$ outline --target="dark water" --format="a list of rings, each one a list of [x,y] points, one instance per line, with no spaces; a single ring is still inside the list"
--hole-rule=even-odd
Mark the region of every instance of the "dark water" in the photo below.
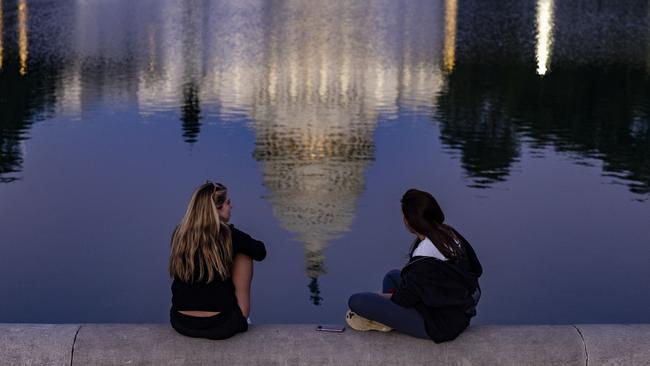
[[[420,187],[437,196],[450,222],[472,242],[485,267],[479,323],[545,323],[650,322],[650,7],[646,1],[328,1],[321,4],[310,1],[2,1],[0,38],[0,322],[165,322],[170,304],[169,280],[166,270],[171,230],[181,217],[192,190],[208,178],[228,185],[234,206],[233,223],[267,243],[270,257],[255,268],[252,321],[257,322],[341,323],[349,293],[379,290],[383,272],[403,265],[411,239],[402,225],[398,199],[407,188]]]

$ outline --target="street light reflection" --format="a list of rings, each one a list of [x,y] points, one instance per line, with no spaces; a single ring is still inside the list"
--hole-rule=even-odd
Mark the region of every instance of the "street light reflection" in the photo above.
[[[20,67],[19,72],[22,76],[26,75],[28,66],[28,17],[27,0],[20,0],[18,7],[18,39],[19,53]]]
[[[553,30],[554,26],[553,21],[553,14],[554,0],[538,0],[536,21],[537,29],[536,39],[537,43],[536,51],[537,69],[537,73],[540,75],[545,75],[549,68],[553,41]]]

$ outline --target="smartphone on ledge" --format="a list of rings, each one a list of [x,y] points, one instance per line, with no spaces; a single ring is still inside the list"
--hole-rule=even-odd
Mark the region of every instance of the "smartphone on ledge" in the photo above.
[[[342,332],[345,330],[345,326],[341,325],[318,325],[316,328],[317,331],[332,332]]]

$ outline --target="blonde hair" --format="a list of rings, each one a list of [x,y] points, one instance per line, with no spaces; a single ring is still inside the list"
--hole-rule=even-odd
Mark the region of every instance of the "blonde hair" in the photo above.
[[[169,272],[171,276],[186,282],[200,281],[205,279],[209,283],[214,279],[216,274],[223,280],[230,277],[233,258],[232,241],[230,229],[219,217],[218,210],[225,202],[227,198],[227,188],[221,184],[208,181],[196,189],[192,196],[182,221],[175,229],[171,241],[171,250],[169,266]],[[198,278],[194,277],[198,268]]]

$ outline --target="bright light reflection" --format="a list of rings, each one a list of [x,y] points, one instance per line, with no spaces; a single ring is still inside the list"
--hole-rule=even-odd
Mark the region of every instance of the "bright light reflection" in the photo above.
[[[321,45],[320,60],[319,79],[318,84],[319,82],[319,88],[318,92],[319,96],[321,102],[326,102],[328,93],[327,87],[328,81],[328,70],[327,66],[324,61],[324,53],[323,48]]]
[[[278,67],[274,59],[270,64],[268,76],[268,83],[267,92],[269,96],[270,101],[275,101],[276,97],[276,91],[278,83]]]
[[[28,51],[28,41],[27,4],[27,0],[20,0],[18,7],[18,18],[19,36],[18,41],[19,51],[20,67],[19,71],[20,75],[26,75],[27,71]]]
[[[457,0],[445,0],[445,27],[443,53],[443,67],[446,72],[452,72],[455,64],[456,29],[457,15]]]
[[[537,71],[538,75],[544,75],[548,70],[550,62],[553,39],[553,12],[554,0],[538,0],[537,7],[537,15],[536,19],[537,27],[537,45],[536,49]]]

